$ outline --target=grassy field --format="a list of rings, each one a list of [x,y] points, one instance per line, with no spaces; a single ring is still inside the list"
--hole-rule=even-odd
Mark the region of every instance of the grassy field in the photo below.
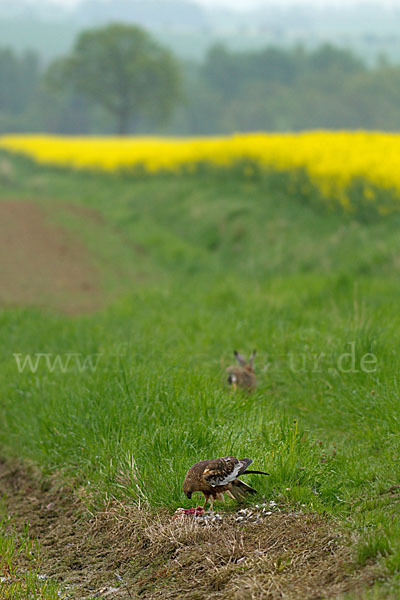
[[[360,565],[377,560],[380,580],[365,598],[397,597],[400,592],[399,458],[400,450],[398,355],[400,336],[400,278],[399,216],[364,220],[322,211],[268,180],[244,181],[236,175],[123,177],[58,170],[3,156],[12,165],[3,180],[1,200],[39,204],[51,222],[72,232],[89,251],[99,277],[99,304],[94,312],[73,316],[36,307],[4,307],[0,314],[0,455],[34,462],[48,476],[56,472],[82,490],[92,511],[111,498],[137,501],[151,510],[194,505],[182,494],[181,485],[187,468],[198,460],[224,455],[248,456],[254,459],[254,468],[267,470],[272,476],[247,478],[259,492],[258,496],[334,518],[354,535],[356,559]],[[225,384],[225,368],[232,363],[235,348],[247,353],[257,348],[256,369],[259,385],[254,395],[232,394]]]

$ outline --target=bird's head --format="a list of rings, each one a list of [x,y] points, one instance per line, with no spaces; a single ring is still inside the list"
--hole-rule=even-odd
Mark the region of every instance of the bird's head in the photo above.
[[[184,494],[189,498],[187,499],[191,499],[193,491],[194,491],[190,482],[185,480],[184,484],[183,485],[183,490]]]

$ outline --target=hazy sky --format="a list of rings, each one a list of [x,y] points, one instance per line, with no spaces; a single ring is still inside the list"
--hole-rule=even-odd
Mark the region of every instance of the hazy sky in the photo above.
[[[322,7],[325,6],[340,6],[372,3],[383,6],[400,6],[400,0],[189,0],[206,6],[213,6],[217,5],[240,9],[253,7],[284,4],[288,5],[299,4],[305,4]],[[67,6],[72,6],[80,2],[78,0],[47,0],[53,3],[66,5]],[[14,4],[18,4],[20,0],[14,0]],[[0,5],[2,1],[8,1],[6,0],[0,0]],[[36,1],[40,4],[40,0]]]
[[[298,4],[303,5],[309,5],[321,7],[328,6],[345,6],[352,5],[373,4],[381,6],[400,6],[400,0],[191,0],[200,4],[208,6],[218,5],[225,6],[232,8],[242,9],[244,8],[283,4],[288,5],[294,5]],[[67,1],[75,1],[73,0],[64,0]]]
[[[400,0],[187,0],[187,1],[210,7],[225,7],[240,10],[273,5],[277,6],[282,5],[289,6],[294,5],[306,5],[321,8],[331,6],[367,5],[372,4],[382,7],[400,7]],[[73,7],[81,1],[79,0],[35,0],[35,5],[49,3],[63,5],[67,7]],[[13,0],[13,4],[26,3],[26,0]],[[0,0],[0,6],[3,2],[9,4],[11,0]],[[112,2],[112,0],[107,1]]]

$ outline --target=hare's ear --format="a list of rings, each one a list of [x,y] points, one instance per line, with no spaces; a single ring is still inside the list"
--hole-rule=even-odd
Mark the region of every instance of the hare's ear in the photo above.
[[[234,354],[237,360],[241,366],[245,366],[246,365],[246,361],[244,357],[237,351],[235,349]]]
[[[253,351],[249,359],[249,364],[252,368],[253,367],[254,359],[256,355],[256,350],[253,350]]]

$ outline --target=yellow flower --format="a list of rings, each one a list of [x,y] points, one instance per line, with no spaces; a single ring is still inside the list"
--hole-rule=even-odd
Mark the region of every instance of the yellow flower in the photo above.
[[[165,171],[175,173],[195,171],[197,163],[208,163],[218,167],[230,167],[245,160],[246,164],[243,170],[245,176],[252,176],[257,166],[285,170],[304,168],[308,173],[311,183],[317,186],[324,197],[334,199],[347,211],[351,210],[350,203],[345,193],[346,188],[354,177],[360,177],[375,186],[400,191],[400,134],[357,131],[353,132],[343,131],[334,132],[322,131],[313,131],[293,134],[269,134],[265,133],[239,134],[222,137],[163,138],[155,137],[68,137],[44,135],[16,135],[0,137],[0,147],[12,152],[26,154],[41,163],[60,165],[81,169],[98,169],[113,171],[141,166],[150,173]],[[374,189],[366,188],[365,198],[370,201],[377,201]],[[307,193],[307,185],[303,183],[303,192]]]

